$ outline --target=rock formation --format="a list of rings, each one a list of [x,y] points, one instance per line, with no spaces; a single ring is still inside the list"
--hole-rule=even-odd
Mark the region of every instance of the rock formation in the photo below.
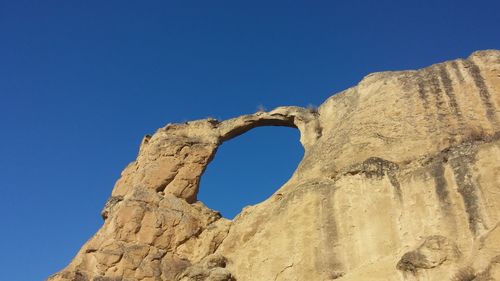
[[[152,135],[144,137],[136,160],[125,168],[102,212],[104,226],[83,246],[67,268],[47,279],[51,281],[148,281],[207,280],[216,281],[340,280],[344,281],[383,280],[500,280],[500,51],[490,50],[473,53],[469,58],[437,64],[417,71],[382,72],[368,75],[356,86],[329,98],[316,110],[294,107],[283,107],[222,121],[208,119],[165,126]],[[299,129],[305,155],[291,179],[264,202],[244,209],[234,220],[227,220],[197,200],[200,178],[221,143],[258,126],[289,126]]]

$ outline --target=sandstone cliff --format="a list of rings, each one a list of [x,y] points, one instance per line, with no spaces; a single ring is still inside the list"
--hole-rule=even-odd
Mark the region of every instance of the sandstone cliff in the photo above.
[[[294,107],[282,107],[224,121],[209,119],[165,126],[143,140],[136,160],[125,168],[102,212],[105,224],[81,249],[74,259],[64,270],[50,277],[49,281],[188,280],[236,281],[319,280],[361,281],[366,280],[500,280],[500,51],[490,50],[473,53],[469,58],[437,64],[420,70],[376,73],[366,77],[356,86],[329,98],[316,110]],[[289,126],[299,129],[305,156],[291,179],[272,196],[260,204],[246,208],[231,222],[197,201],[200,177],[221,143],[259,126]]]

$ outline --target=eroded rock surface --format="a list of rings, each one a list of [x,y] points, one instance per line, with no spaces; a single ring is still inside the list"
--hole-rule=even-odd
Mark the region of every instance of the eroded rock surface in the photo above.
[[[281,107],[269,112],[260,112],[223,121],[209,119],[168,125],[143,139],[137,159],[125,168],[102,212],[105,224],[82,248],[70,264],[60,272],[50,277],[49,281],[137,281],[216,280],[220,281],[281,280],[455,280],[500,280],[500,51],[490,50],[473,53],[469,58],[437,64],[417,71],[382,72],[369,75],[356,86],[329,98],[317,110],[298,107]],[[285,126],[298,128],[306,154],[291,179],[264,202],[244,209],[234,220],[229,221],[197,200],[200,178],[221,143],[259,126]]]

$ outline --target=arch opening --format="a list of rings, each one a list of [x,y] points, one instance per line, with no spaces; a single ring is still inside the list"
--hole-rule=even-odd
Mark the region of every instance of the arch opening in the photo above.
[[[290,179],[304,155],[304,150],[300,142],[300,132],[294,127],[288,125],[280,126],[275,126],[269,127],[254,127],[233,135],[220,145],[213,160],[208,165],[200,180],[198,199],[212,209],[220,212],[224,218],[233,219],[245,206],[258,204],[268,198]]]

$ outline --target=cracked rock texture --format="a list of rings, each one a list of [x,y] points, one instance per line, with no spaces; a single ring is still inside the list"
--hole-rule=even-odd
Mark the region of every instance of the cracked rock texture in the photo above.
[[[208,119],[178,124],[169,124],[143,139],[137,158],[125,168],[102,212],[104,223],[101,229],[85,244],[66,268],[50,277],[49,281],[183,281],[206,280],[216,281],[339,280],[345,281],[380,280],[500,280],[500,50],[474,52],[469,58],[437,64],[420,70],[375,73],[367,76],[356,86],[329,98],[316,110],[297,107],[283,107],[222,121]],[[287,126],[299,129],[306,154],[290,180],[265,201],[246,208],[231,222],[197,200],[200,178],[221,143],[259,126]]]

